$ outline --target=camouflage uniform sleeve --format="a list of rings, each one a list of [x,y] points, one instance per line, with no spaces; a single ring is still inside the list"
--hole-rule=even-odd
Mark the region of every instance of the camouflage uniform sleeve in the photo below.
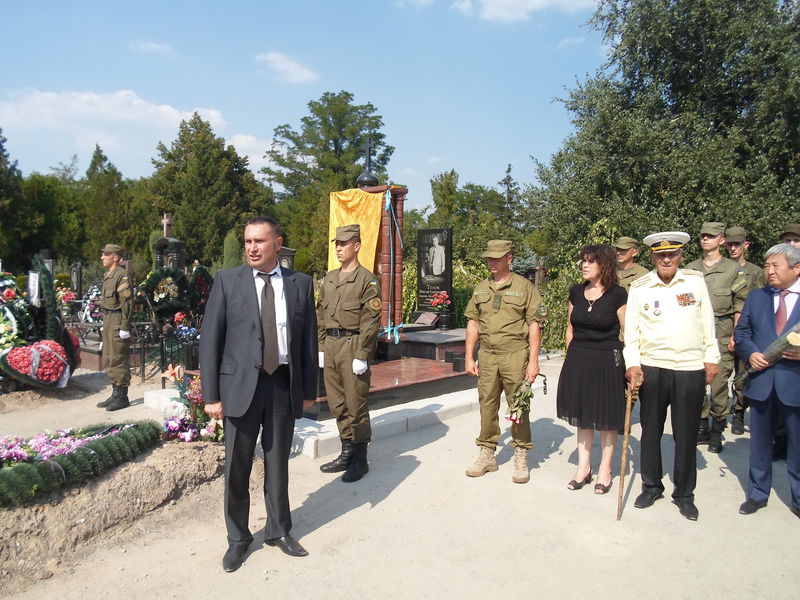
[[[123,272],[116,282],[116,292],[121,312],[122,317],[120,330],[131,331],[131,324],[133,301],[133,292],[127,272]]]
[[[368,273],[371,278],[365,280],[361,298],[361,313],[359,329],[359,346],[354,354],[354,358],[366,361],[374,351],[380,326],[380,319],[382,307],[381,292],[377,278]]]

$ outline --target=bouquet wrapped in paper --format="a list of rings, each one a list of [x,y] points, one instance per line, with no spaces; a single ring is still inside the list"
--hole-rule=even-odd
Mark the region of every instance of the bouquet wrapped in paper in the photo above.
[[[797,323],[788,331],[782,335],[763,352],[765,358],[771,366],[780,359],[785,351],[790,350],[800,350],[800,323]],[[737,375],[734,381],[735,384],[740,384],[750,374],[758,371],[749,365],[746,370]]]

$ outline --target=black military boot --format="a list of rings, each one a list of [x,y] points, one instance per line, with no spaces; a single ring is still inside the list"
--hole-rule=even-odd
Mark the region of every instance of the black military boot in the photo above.
[[[96,406],[99,408],[106,408],[118,397],[119,393],[119,389],[116,385],[112,384],[112,394],[107,399],[97,403]]]
[[[320,466],[320,470],[325,473],[332,473],[346,471],[352,460],[354,448],[351,439],[341,439],[341,453],[333,460]]]
[[[114,411],[126,408],[130,406],[130,403],[128,397],[128,386],[118,386],[119,393],[116,399],[112,400],[112,401],[106,408],[107,411]]]
[[[712,418],[708,444],[708,450],[712,453],[720,453],[722,450],[722,433],[726,428],[727,422],[726,418]]]
[[[736,435],[740,435],[744,434],[745,430],[744,425],[744,409],[734,409],[732,419],[731,430],[732,434]]]
[[[369,470],[367,459],[367,450],[368,442],[354,443],[354,448],[353,457],[346,471],[342,477],[342,481],[347,482],[355,482],[362,478]]]
[[[708,418],[701,418],[699,423],[699,427],[697,441],[697,445],[708,444],[709,442],[709,425]]]

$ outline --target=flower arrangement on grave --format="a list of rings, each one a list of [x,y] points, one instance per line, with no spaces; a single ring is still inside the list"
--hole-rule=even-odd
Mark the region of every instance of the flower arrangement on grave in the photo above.
[[[74,292],[68,288],[64,287],[57,287],[56,290],[56,298],[60,306],[67,306],[71,303],[76,299]]]
[[[152,304],[155,311],[159,316],[170,315],[175,312],[189,308],[189,286],[186,276],[182,270],[174,267],[162,267],[150,273],[139,287],[139,294],[145,295]]]
[[[190,342],[198,338],[198,332],[197,328],[191,325],[191,321],[187,313],[180,311],[173,318],[173,323],[175,327],[175,334],[178,339],[184,342]]]
[[[38,386],[54,386],[63,387],[70,374],[70,368],[65,348],[53,340],[43,340],[29,345],[12,348],[0,357],[0,365],[6,373],[23,382]]]
[[[186,407],[186,416],[177,415],[170,417],[163,422],[163,436],[165,440],[195,441],[198,437],[211,441],[220,442],[224,441],[223,422],[210,418],[204,410],[205,405],[202,398],[202,388],[200,376],[185,377],[184,369],[180,366],[174,367],[171,363],[161,376],[173,383],[179,394],[178,401]]]
[[[62,387],[66,385],[72,372],[78,364],[79,353],[70,334],[63,325],[52,276],[39,255],[33,258],[33,266],[39,273],[39,280],[41,306],[31,306],[20,292],[13,277],[7,274],[0,274],[0,311],[2,315],[0,338],[0,378],[4,387],[8,384],[4,377],[32,387]]]
[[[87,290],[83,299],[83,309],[81,310],[80,317],[83,322],[101,322],[103,317],[100,306],[101,294],[101,287],[97,284],[92,284]]]
[[[437,311],[443,311],[449,309],[452,303],[449,294],[445,291],[441,291],[443,292],[438,292],[433,295],[430,303],[433,309]]]
[[[7,436],[0,439],[0,506],[21,505],[33,499],[38,494],[44,494],[64,485],[86,481],[131,458],[155,444],[160,439],[160,427],[151,420],[110,426],[104,425],[77,430],[69,429],[51,433],[46,431],[27,440],[18,436]]]

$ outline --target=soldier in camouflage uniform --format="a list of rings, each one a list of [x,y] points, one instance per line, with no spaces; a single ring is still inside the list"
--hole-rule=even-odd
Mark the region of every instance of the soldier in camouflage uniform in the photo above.
[[[650,272],[647,269],[634,261],[638,253],[638,242],[635,238],[624,236],[617,239],[615,244],[617,265],[617,272],[619,283],[627,292],[630,288],[631,283],[640,277]]]
[[[334,239],[337,257],[342,266],[327,273],[320,289],[317,307],[319,354],[319,364],[324,367],[324,378],[329,409],[336,420],[342,447],[340,455],[332,461],[321,465],[320,470],[327,473],[345,471],[342,480],[347,483],[359,480],[368,472],[367,447],[371,437],[371,428],[367,399],[370,386],[369,361],[374,354],[379,327],[382,304],[380,287],[374,275],[357,261],[361,244],[359,224],[338,227]]]
[[[539,371],[540,324],[546,315],[539,292],[530,281],[510,271],[512,259],[511,241],[491,240],[482,256],[486,258],[491,278],[480,282],[474,290],[464,314],[467,320],[465,369],[470,374],[479,377],[478,386],[481,426],[476,443],[480,449],[479,456],[466,473],[469,477],[477,477],[498,469],[494,455],[501,432],[499,425],[500,396],[503,391],[508,402],[523,381],[533,382]],[[532,445],[529,415],[526,410],[518,422],[512,422],[511,431],[515,455],[512,482],[525,484],[529,479],[527,457]],[[480,344],[477,364],[473,357],[478,340]]]
[[[96,405],[110,412],[129,407],[128,388],[130,380],[129,342],[131,325],[132,303],[132,290],[126,270],[120,265],[123,249],[117,244],[106,244],[101,250],[101,262],[107,270],[102,283],[100,306],[103,312],[102,353],[104,370],[111,380],[113,392],[109,398]]]
[[[729,256],[739,267],[739,276],[746,279],[746,286],[743,291],[745,298],[752,290],[760,288],[766,285],[762,268],[746,260],[746,253],[751,244],[747,239],[746,229],[736,226],[727,229],[725,233],[725,245]],[[748,405],[741,389],[742,385],[734,386],[735,400],[732,412],[731,432],[736,435],[744,434],[744,413]],[[737,374],[747,367],[736,354],[735,361],[735,373]]]
[[[719,364],[719,372],[711,383],[711,393],[704,403],[700,421],[697,444],[708,444],[709,452],[716,453],[722,452],[722,433],[726,428],[729,411],[729,401],[728,380],[733,371],[735,354],[733,350],[732,333],[744,303],[746,279],[739,275],[739,264],[721,255],[721,248],[725,241],[725,224],[718,222],[705,222],[700,233],[700,241],[703,252],[702,257],[688,264],[685,269],[698,271],[703,274],[715,315],[715,331],[721,358]],[[709,427],[709,414],[712,421]]]

